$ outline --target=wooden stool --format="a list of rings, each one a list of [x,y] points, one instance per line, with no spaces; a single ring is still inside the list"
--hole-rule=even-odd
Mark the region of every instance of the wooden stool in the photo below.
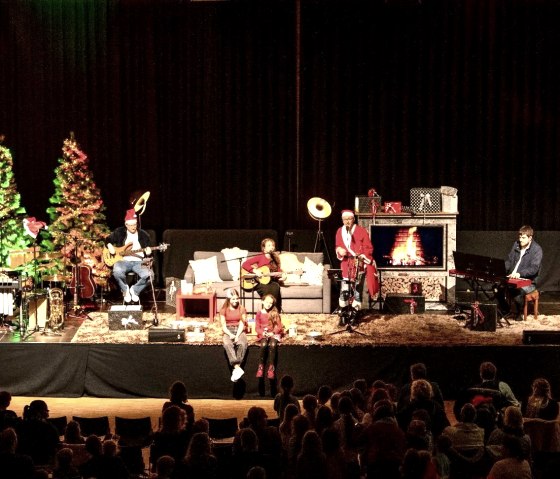
[[[523,318],[526,322],[528,314],[528,306],[530,302],[533,302],[533,312],[535,320],[538,318],[538,311],[539,297],[540,295],[538,290],[535,290],[525,295],[524,304],[524,314]]]

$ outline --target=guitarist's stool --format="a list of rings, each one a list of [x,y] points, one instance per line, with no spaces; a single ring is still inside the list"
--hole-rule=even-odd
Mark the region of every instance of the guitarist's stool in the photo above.
[[[528,307],[529,303],[533,302],[533,312],[535,320],[538,318],[538,312],[539,298],[540,294],[538,290],[535,290],[525,295],[524,302],[524,309],[523,318],[525,322],[527,320],[528,312]]]
[[[139,279],[139,275],[134,272],[131,271],[127,273],[126,278],[127,285],[130,287],[134,285]]]
[[[201,308],[198,308],[202,302],[206,302],[208,306],[207,310],[208,314],[209,322],[213,322],[217,309],[217,300],[216,293],[204,294],[183,294],[178,291],[176,294],[176,318],[178,322],[188,315],[193,316],[200,315]]]

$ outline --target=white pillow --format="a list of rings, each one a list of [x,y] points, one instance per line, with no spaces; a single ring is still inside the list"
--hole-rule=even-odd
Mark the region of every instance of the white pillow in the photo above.
[[[194,273],[195,280],[195,284],[211,283],[216,282],[223,282],[219,275],[218,269],[217,258],[215,255],[206,259],[194,260],[189,260],[189,263],[193,269]]]
[[[225,248],[221,250],[224,255],[228,269],[232,277],[233,281],[239,281],[239,266],[240,264],[238,258],[241,258],[241,263],[244,262],[248,254],[248,250],[242,250],[238,247],[231,248]]]
[[[323,274],[324,268],[322,263],[317,264],[315,263],[307,257],[305,257],[303,268],[304,272],[301,279],[302,282],[312,285],[322,286],[323,282]]]

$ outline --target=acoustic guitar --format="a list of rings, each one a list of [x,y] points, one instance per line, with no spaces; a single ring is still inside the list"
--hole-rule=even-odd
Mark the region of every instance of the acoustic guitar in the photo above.
[[[283,274],[297,274],[301,275],[305,272],[301,270],[292,271],[288,272],[271,272],[269,267],[265,265],[260,267],[255,270],[261,272],[261,275],[259,276],[254,272],[248,271],[242,268],[241,280],[242,278],[242,288],[246,290],[250,290],[254,288],[259,284],[265,285],[270,283],[271,279],[275,277],[282,277]]]
[[[115,247],[115,254],[113,255],[110,253],[107,247],[104,247],[102,255],[104,263],[109,267],[113,267],[115,263],[122,260],[126,256],[136,255],[138,253],[143,252],[149,247],[132,250],[132,244],[128,244],[121,247]],[[151,246],[152,251],[160,251],[164,252],[170,244],[163,243],[158,246]]]

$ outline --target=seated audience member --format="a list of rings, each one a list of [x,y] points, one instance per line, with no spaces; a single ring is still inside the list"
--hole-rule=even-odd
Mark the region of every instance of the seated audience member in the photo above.
[[[479,373],[481,382],[463,390],[460,394],[453,407],[455,416],[458,420],[461,408],[467,401],[477,405],[487,402],[491,402],[498,413],[510,405],[520,407],[520,405],[509,385],[503,381],[497,380],[497,368],[492,362],[482,362],[479,369]]]
[[[309,420],[304,416],[300,414],[293,419],[292,435],[288,441],[287,458],[287,473],[288,477],[293,477],[296,471],[297,459],[301,450],[304,435],[309,429]]]
[[[334,422],[333,414],[331,410],[328,406],[324,405],[318,408],[316,416],[315,427],[316,432],[321,435],[323,431],[333,426]]]
[[[292,434],[293,424],[293,419],[299,414],[299,410],[295,404],[288,404],[284,411],[284,417],[283,421],[279,424],[279,431],[282,443],[282,446],[285,451],[287,451],[289,440]]]
[[[367,426],[362,434],[362,441],[364,450],[362,463],[365,467],[367,472],[367,477],[382,477],[385,479],[395,479],[400,478],[400,474],[399,469],[404,456],[406,440],[405,434],[399,427],[396,420],[394,406],[392,402],[388,400],[382,400],[377,403],[372,415],[372,423]]]
[[[258,439],[256,434],[251,428],[243,428],[239,433],[240,447],[232,457],[231,466],[232,470],[231,475],[233,479],[245,479],[249,470],[255,466],[265,466],[266,462],[265,456],[258,451]]]
[[[156,467],[156,476],[150,479],[171,479],[173,476],[175,468],[175,460],[170,456],[162,456],[157,460]]]
[[[309,394],[305,395],[302,401],[303,409],[303,414],[308,420],[310,424],[310,429],[315,429],[316,418],[317,406],[317,398],[313,395]]]
[[[488,475],[488,479],[532,479],[533,477],[530,465],[523,450],[519,437],[509,436],[504,438],[503,444],[504,450],[504,457],[493,464]]]
[[[17,428],[18,423],[19,419],[16,413],[12,410],[8,409],[11,403],[12,398],[11,394],[7,391],[0,391],[0,431],[8,427],[12,427]]]
[[[412,448],[419,451],[423,450],[431,452],[431,437],[428,433],[425,422],[417,419],[413,419],[409,424],[406,433],[406,445],[407,449]]]
[[[16,454],[17,444],[17,434],[13,428],[9,427],[0,432],[0,469],[2,477],[24,479],[33,479],[34,475],[34,467],[33,462],[30,456],[21,454]]]
[[[550,384],[545,378],[536,378],[532,384],[532,393],[523,405],[523,416],[529,418],[539,418],[545,420],[555,420],[558,418],[559,410],[559,405],[557,401],[552,398]]]
[[[332,388],[327,385],[323,385],[319,387],[317,394],[317,398],[318,406],[324,405],[328,405],[328,404],[333,393]]]
[[[450,476],[450,460],[448,455],[449,451],[452,446],[450,438],[443,434],[437,439],[435,446],[435,450],[433,456],[433,461],[440,479],[448,479]]]
[[[340,401],[339,408],[340,417],[333,424],[334,429],[338,431],[341,439],[341,445],[343,450],[348,456],[358,458],[358,437],[361,431],[358,419],[353,414],[354,410],[354,406],[351,398],[347,396],[343,396]]]
[[[485,444],[486,444],[489,438],[492,433],[497,427],[497,414],[495,409],[493,405],[487,403],[476,407],[476,416],[475,423],[484,430]]]
[[[517,438],[524,454],[524,458],[529,459],[531,452],[531,441],[529,436],[524,431],[522,414],[520,409],[514,406],[510,406],[506,408],[502,427],[494,430],[490,436],[487,443],[489,449],[494,457],[501,457],[503,450],[503,445],[506,438],[512,436]]]
[[[182,461],[186,454],[192,431],[191,429],[187,429],[185,422],[186,415],[184,410],[176,406],[172,406],[165,409],[163,413],[160,429],[154,433],[153,440],[150,450],[150,462],[152,465],[152,469],[154,469],[158,459],[162,456],[167,455],[173,457],[176,463]]]
[[[432,452],[434,447],[434,441],[433,434],[431,430],[431,420],[430,416],[426,410],[422,409],[418,409],[413,412],[411,422],[417,420],[418,420],[424,423],[426,431],[426,440],[428,444],[428,451]]]
[[[82,436],[80,424],[76,421],[73,420],[68,422],[65,429],[63,442],[66,444],[85,444],[85,438]]]
[[[69,448],[63,448],[56,452],[55,468],[52,475],[53,479],[77,479],[82,478],[77,468],[73,466],[72,462],[73,458],[73,451]]]
[[[334,392],[331,396],[329,403],[329,405],[333,413],[333,417],[335,421],[339,416],[338,407],[341,396],[342,395],[338,392]]]
[[[361,422],[367,409],[366,404],[366,400],[360,389],[356,388],[352,388],[349,392],[354,406],[353,413],[356,418]]]
[[[444,402],[443,395],[439,386],[438,383],[428,380],[427,368],[424,363],[415,363],[410,366],[410,382],[406,384],[400,389],[398,397],[397,410],[402,410],[410,401],[411,394],[410,390],[412,382],[419,379],[427,380],[431,384],[433,395],[433,400],[440,404],[443,409],[444,407]]]
[[[280,383],[280,387],[281,391],[277,393],[274,399],[273,407],[282,423],[285,408],[289,404],[293,404],[297,407],[298,413],[302,411],[297,397],[293,395],[294,383],[292,376],[288,375],[284,375],[281,379]]]
[[[377,389],[373,391],[369,398],[367,409],[362,419],[362,424],[367,425],[372,423],[373,412],[375,408],[377,403],[384,400],[391,402],[390,397],[386,389]]]
[[[216,457],[212,452],[211,441],[207,433],[195,433],[191,440],[184,460],[176,464],[176,476],[195,479],[210,479],[218,477],[218,461]]]
[[[451,441],[453,448],[457,450],[463,450],[480,448],[484,449],[484,430],[476,425],[476,409],[473,404],[468,403],[463,406],[460,415],[460,421],[455,425],[446,427],[443,432]]]
[[[413,448],[409,448],[406,452],[404,456],[401,468],[401,478],[406,479],[439,479],[435,465],[432,462],[430,453],[424,450],[419,451],[419,450]]]
[[[102,449],[102,471],[99,475],[99,477],[109,477],[112,479],[129,479],[129,472],[123,460],[119,454],[119,449],[115,440],[107,440],[103,442]]]
[[[56,452],[60,443],[58,432],[54,426],[47,421],[49,414],[49,410],[47,404],[42,400],[34,400],[24,408],[23,420],[19,425],[17,432],[18,438],[18,453],[30,455],[35,465],[42,465],[53,464]]]
[[[320,436],[313,430],[308,430],[303,437],[301,450],[298,456],[296,466],[296,479],[311,479],[315,478],[319,479],[323,479],[327,477],[327,465],[326,456],[323,451]]]
[[[267,477],[266,470],[262,467],[258,466],[254,466],[256,467],[251,468],[247,474],[247,479],[267,479]]]
[[[326,479],[360,479],[360,466],[358,462],[349,458],[344,452],[340,444],[340,437],[337,431],[333,428],[327,428],[322,431],[321,438],[323,451],[326,457],[327,471]]]
[[[433,399],[433,393],[431,385],[427,380],[421,379],[412,381],[410,401],[402,410],[398,411],[397,417],[401,428],[406,431],[413,415],[414,411],[421,409],[426,410],[429,415],[433,436],[437,438],[446,427],[450,425],[444,410],[440,404]]]
[[[192,425],[195,420],[195,415],[193,407],[188,403],[188,397],[186,385],[181,381],[175,381],[171,386],[169,392],[169,400],[164,403],[162,409],[162,414],[169,406],[176,406],[185,411],[186,415],[186,420],[187,424]]]
[[[103,472],[103,445],[101,439],[97,436],[91,435],[86,438],[85,445],[86,450],[89,455],[89,459],[80,466],[79,470],[82,476],[86,478],[99,477]]]

